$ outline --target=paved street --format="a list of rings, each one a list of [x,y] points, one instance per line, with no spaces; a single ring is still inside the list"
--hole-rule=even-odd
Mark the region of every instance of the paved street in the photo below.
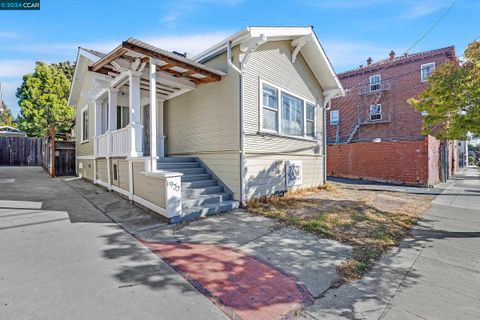
[[[132,215],[135,219],[123,219],[124,223],[134,226],[158,220],[126,202],[104,202],[117,197],[98,189],[89,194],[76,192],[58,178],[52,179],[45,174],[41,168],[12,168],[0,167],[0,320],[49,319],[117,319],[226,319],[225,315],[213,304],[153,253],[140,244],[136,239],[110,220],[100,209],[113,210],[119,215]],[[94,201],[99,198],[105,198],[102,202]]]
[[[399,247],[384,255],[378,265],[362,280],[330,290],[312,306],[307,307],[303,317],[312,319],[478,319],[480,312],[480,241],[480,180],[477,168],[468,168],[463,174],[455,177],[450,185],[433,201],[432,206],[424,215],[420,223],[412,232],[412,237],[403,241]]]
[[[469,169],[439,190],[368,184],[356,187],[401,192],[439,194],[412,233],[399,247],[384,255],[376,267],[362,280],[335,288],[330,285],[339,279],[335,267],[352,252],[350,247],[335,241],[320,238],[264,217],[252,216],[242,211],[176,226],[168,225],[158,216],[133,205],[122,197],[79,179],[65,181],[59,178],[51,179],[39,168],[3,168],[0,175],[0,319],[226,319],[227,315],[247,319],[279,319],[286,313],[304,319],[477,319],[480,307],[480,208],[480,181],[477,169]]]

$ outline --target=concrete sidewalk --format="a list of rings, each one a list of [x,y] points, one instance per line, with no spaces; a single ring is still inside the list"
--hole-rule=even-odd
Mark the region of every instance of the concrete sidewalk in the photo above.
[[[86,188],[81,192],[77,192],[58,178],[52,179],[40,168],[0,167],[0,320],[35,319],[61,320],[68,319],[206,319],[226,319],[225,315],[212,303],[158,257],[107,217],[104,213],[113,212],[121,224],[132,228],[158,225],[158,218],[99,188]]]
[[[423,216],[418,226],[414,228],[411,238],[404,240],[399,247],[384,255],[376,267],[362,280],[327,291],[325,295],[305,310],[303,318],[316,319],[478,319],[480,312],[480,180],[478,168],[468,168],[460,175],[456,176],[447,188],[433,201],[432,206]]]

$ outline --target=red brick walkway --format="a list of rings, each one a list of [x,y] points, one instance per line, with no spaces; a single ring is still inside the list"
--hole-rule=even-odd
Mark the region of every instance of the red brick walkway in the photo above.
[[[284,319],[286,314],[299,307],[304,303],[311,303],[312,299],[307,290],[301,285],[297,284],[294,277],[286,274],[254,258],[225,247],[209,244],[177,243],[161,243],[141,241],[148,247],[169,263],[173,268],[221,307],[228,316],[235,319]]]

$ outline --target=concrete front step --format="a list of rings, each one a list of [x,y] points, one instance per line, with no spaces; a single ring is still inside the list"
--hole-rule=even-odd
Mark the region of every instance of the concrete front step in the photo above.
[[[229,201],[225,201],[219,204],[213,204],[190,208],[183,210],[183,216],[181,219],[182,221],[187,220],[192,220],[220,213],[225,212],[231,211],[239,207],[239,202],[230,200]]]
[[[212,176],[211,175],[207,173],[202,173],[204,174],[186,174],[182,176],[182,182],[188,182],[204,180],[208,180],[212,178]]]
[[[179,167],[170,169],[168,169],[175,172],[179,172],[184,174],[184,176],[188,175],[207,174],[206,170],[205,169],[201,167],[197,168],[178,168]]]
[[[159,158],[157,162],[162,163],[168,163],[187,162],[197,162],[195,157],[166,157],[162,158]]]
[[[188,168],[201,168],[201,167],[200,163],[196,162],[171,162],[173,163],[165,162],[161,162],[157,163],[157,168],[165,170],[169,170],[174,171],[179,168],[181,169],[183,168],[187,169]]]
[[[187,181],[189,182],[183,181],[182,182],[182,190],[184,190],[192,188],[203,188],[207,187],[216,186],[218,185],[217,181],[212,179],[204,179],[206,180]]]
[[[217,193],[219,194],[215,194],[203,195],[191,198],[186,198],[182,199],[182,205],[183,209],[186,209],[194,207],[206,205],[211,204],[219,204],[223,202],[224,201],[231,200],[231,195],[227,193]]]
[[[212,194],[221,193],[223,192],[223,188],[222,186],[214,185],[216,186],[212,186],[201,188],[190,188],[182,189],[182,197],[190,198],[195,197],[202,195]]]

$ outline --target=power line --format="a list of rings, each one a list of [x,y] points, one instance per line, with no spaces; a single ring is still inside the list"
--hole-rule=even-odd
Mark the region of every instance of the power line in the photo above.
[[[439,24],[445,17],[450,11],[458,0],[453,0],[451,4],[449,6],[444,12],[434,23],[427,31],[408,48],[404,53],[406,56],[409,52],[411,50],[430,34]],[[395,60],[394,58],[393,60],[387,63],[384,68],[381,69],[377,72],[380,73],[389,67]],[[363,84],[363,83],[367,78],[362,81],[356,85],[346,90],[350,90],[355,88]]]
[[[405,51],[405,53],[407,53],[412,49],[427,36],[430,32],[434,30],[437,25],[441,22],[453,7],[458,0],[454,0],[450,5],[445,11],[429,29],[415,42],[414,42],[412,46]]]

